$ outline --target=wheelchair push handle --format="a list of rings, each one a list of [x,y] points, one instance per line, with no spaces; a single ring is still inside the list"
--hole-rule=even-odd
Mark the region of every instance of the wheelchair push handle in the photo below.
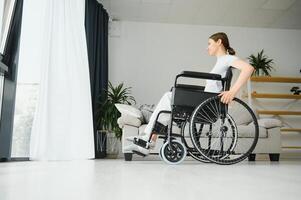
[[[177,79],[180,77],[197,78],[200,79],[205,79],[218,80],[223,81],[223,80],[220,74],[208,73],[201,72],[189,71],[183,71],[182,73],[177,75],[175,81],[175,86],[174,84],[175,88],[177,84]]]

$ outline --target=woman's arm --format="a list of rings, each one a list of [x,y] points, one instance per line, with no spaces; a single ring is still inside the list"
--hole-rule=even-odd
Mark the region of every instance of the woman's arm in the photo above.
[[[240,89],[247,81],[251,76],[254,70],[254,67],[242,60],[239,59],[234,61],[233,62],[231,66],[240,70],[241,71],[239,76],[235,83],[234,84],[230,89],[229,91],[225,91],[218,95],[223,97],[221,97],[221,99],[222,102],[227,104],[231,102]]]

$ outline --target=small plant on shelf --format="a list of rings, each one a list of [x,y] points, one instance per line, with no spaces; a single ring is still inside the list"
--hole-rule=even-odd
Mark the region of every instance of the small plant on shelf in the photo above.
[[[251,65],[255,68],[255,70],[252,75],[253,76],[271,76],[270,73],[272,69],[275,70],[272,65],[274,64],[274,63],[273,59],[268,58],[268,56],[264,55],[264,51],[263,49],[256,55],[253,54],[248,57],[249,63]]]

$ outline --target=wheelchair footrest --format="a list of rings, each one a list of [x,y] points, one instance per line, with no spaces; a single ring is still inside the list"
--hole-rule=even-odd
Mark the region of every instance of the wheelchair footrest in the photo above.
[[[149,147],[149,142],[146,141],[138,138],[135,138],[133,142],[135,144],[146,149],[150,148]]]

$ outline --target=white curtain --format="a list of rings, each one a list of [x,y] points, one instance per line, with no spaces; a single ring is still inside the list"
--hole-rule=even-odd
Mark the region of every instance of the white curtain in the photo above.
[[[93,127],[89,72],[84,23],[85,0],[28,0],[24,2],[24,11],[20,54],[25,51],[31,51],[30,45],[41,48],[31,50],[43,59],[37,58],[36,62],[30,61],[30,65],[35,65],[41,72],[41,78],[37,105],[31,133],[30,144],[30,160],[66,160],[89,159],[94,158],[94,150]],[[34,42],[40,44],[29,44],[26,40],[26,35],[30,36],[29,31],[33,32],[38,31],[42,36]],[[25,18],[31,12],[39,13],[40,17],[36,16],[34,21]],[[19,64],[26,67],[26,63]],[[25,27],[32,26],[31,28]]]
[[[3,10],[4,12],[4,0],[0,0],[0,43],[1,45],[2,37],[2,30],[3,22],[2,19],[4,14]]]

